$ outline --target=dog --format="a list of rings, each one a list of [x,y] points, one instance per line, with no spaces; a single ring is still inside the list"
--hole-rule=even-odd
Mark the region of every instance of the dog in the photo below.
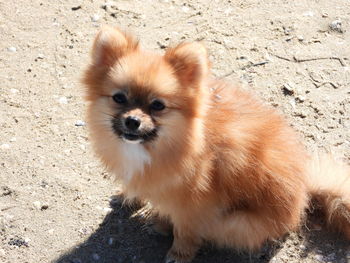
[[[92,48],[91,61],[83,77],[88,102],[87,117],[91,140],[96,153],[108,170],[121,180],[124,195],[128,199],[151,203],[158,229],[172,229],[174,241],[166,257],[166,262],[191,262],[204,240],[222,246],[243,250],[257,250],[267,241],[280,238],[287,233],[298,229],[304,220],[306,209],[315,202],[320,206],[329,227],[344,234],[350,240],[350,168],[346,164],[338,163],[327,155],[313,157],[305,150],[296,133],[274,109],[264,104],[251,93],[224,81],[216,79],[210,74],[210,65],[206,48],[199,42],[182,43],[165,51],[162,55],[143,50],[134,37],[116,28],[104,26],[96,37]]]

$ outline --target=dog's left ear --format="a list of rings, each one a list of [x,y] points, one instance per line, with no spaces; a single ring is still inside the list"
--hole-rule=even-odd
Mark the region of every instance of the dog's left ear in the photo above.
[[[209,69],[209,64],[207,50],[202,44],[197,42],[191,43],[183,43],[173,48],[167,50],[164,56],[165,60],[172,66],[176,75],[180,82],[184,86],[197,86],[203,79],[208,73]]]

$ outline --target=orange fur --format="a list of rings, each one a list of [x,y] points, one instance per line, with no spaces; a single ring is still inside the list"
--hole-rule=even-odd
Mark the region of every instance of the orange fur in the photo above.
[[[329,224],[350,238],[350,172],[347,166],[342,167],[332,162],[327,162],[327,167],[311,160],[300,143],[296,134],[276,111],[262,103],[251,94],[232,85],[212,78],[209,73],[209,65],[205,48],[200,43],[185,43],[166,51],[164,56],[141,51],[135,40],[116,29],[107,27],[103,29],[96,38],[93,50],[92,63],[85,73],[84,80],[87,89],[88,109],[88,120],[92,141],[98,155],[109,170],[121,179],[126,197],[150,202],[156,212],[173,225],[174,243],[168,254],[168,259],[174,259],[178,262],[190,262],[203,240],[208,240],[220,245],[250,250],[259,248],[265,241],[278,238],[299,227],[310,198],[315,198],[323,205]],[[130,146],[115,135],[111,127],[111,120],[119,110],[111,98],[115,92],[127,88],[129,96],[141,96],[146,99],[161,98],[166,104],[166,110],[147,118],[160,127],[158,136],[155,140],[134,146]]]

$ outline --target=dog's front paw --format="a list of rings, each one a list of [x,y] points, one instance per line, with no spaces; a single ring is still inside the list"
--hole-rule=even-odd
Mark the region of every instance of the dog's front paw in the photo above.
[[[181,251],[174,249],[176,248],[171,248],[168,252],[165,261],[165,263],[190,263],[193,259],[195,255],[195,250],[194,252],[188,251]]]
[[[164,225],[156,223],[151,222],[143,226],[143,230],[145,230],[148,234],[153,235],[161,235],[166,237],[171,235],[171,227],[169,227],[166,225]]]

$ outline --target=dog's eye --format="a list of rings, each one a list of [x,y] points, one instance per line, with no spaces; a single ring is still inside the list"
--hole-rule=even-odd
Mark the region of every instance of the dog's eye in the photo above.
[[[115,102],[119,104],[125,104],[127,102],[127,98],[125,94],[121,93],[115,93],[117,94],[113,95],[113,97],[112,97]]]
[[[164,109],[165,107],[164,103],[159,100],[154,100],[150,105],[151,110],[160,111]]]

